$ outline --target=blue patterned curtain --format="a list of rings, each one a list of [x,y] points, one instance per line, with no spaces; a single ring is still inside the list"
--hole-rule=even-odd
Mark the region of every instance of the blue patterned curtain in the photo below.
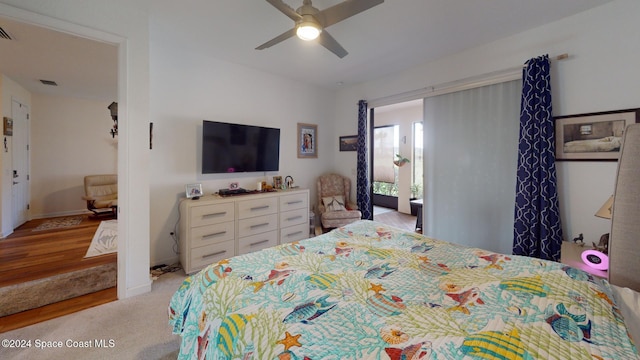
[[[357,203],[358,207],[362,213],[362,218],[364,219],[373,220],[373,215],[370,188],[370,183],[368,167],[367,134],[367,103],[364,99],[358,102],[358,124],[357,147]]]
[[[519,151],[518,158],[514,234],[513,254],[529,256],[554,261],[559,261],[562,238],[562,230],[559,212],[555,163],[555,142],[550,83],[550,60],[546,55],[526,61],[523,73],[523,87],[521,104]]]

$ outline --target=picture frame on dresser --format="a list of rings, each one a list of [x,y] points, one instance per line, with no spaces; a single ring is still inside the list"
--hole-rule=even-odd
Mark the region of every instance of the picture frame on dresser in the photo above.
[[[198,199],[203,193],[202,189],[202,185],[198,183],[199,184],[189,184],[185,185],[185,193],[187,198],[190,199]]]

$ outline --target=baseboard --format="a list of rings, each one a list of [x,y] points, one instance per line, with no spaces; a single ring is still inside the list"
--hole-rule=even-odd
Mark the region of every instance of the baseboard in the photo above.
[[[73,210],[65,211],[50,213],[43,214],[31,215],[31,219],[38,219],[49,218],[65,216],[84,215],[88,214],[92,214],[92,212],[87,211],[89,210],[83,209],[85,210]]]
[[[151,267],[157,266],[160,265],[172,265],[180,262],[179,256],[177,255],[174,257],[160,260],[156,260],[152,262],[151,263]]]
[[[135,287],[125,289],[125,298],[127,298],[151,292],[152,288],[151,287],[152,283],[151,278],[148,283]]]

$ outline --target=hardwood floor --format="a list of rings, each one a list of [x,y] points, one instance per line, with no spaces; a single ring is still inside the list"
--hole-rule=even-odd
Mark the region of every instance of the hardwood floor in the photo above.
[[[0,239],[0,287],[46,278],[50,276],[89,268],[110,263],[117,263],[117,253],[109,254],[85,259],[84,256],[100,223],[103,219],[96,219],[87,215],[83,215],[82,223],[66,228],[38,231],[32,231],[38,226],[48,219],[38,219],[30,221],[17,228],[13,233],[4,239]],[[0,318],[0,332],[6,331],[28,325],[104,303],[117,300],[116,287],[58,303]]]

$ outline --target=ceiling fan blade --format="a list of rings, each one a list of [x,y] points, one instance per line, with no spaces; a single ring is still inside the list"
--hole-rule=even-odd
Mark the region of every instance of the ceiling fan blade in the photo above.
[[[318,38],[319,43],[339,57],[341,58],[345,57],[348,53],[325,29],[320,34]]]
[[[291,37],[295,36],[296,32],[296,28],[293,28],[289,30],[274,38],[255,48],[256,50],[260,50],[268,48],[281,42]]]
[[[384,2],[384,0],[348,0],[323,10],[318,13],[317,17],[324,28],[327,27],[378,5]]]
[[[296,21],[303,19],[301,18],[303,17],[299,14],[292,8],[281,0],[265,0],[269,3],[283,13],[293,20]]]

